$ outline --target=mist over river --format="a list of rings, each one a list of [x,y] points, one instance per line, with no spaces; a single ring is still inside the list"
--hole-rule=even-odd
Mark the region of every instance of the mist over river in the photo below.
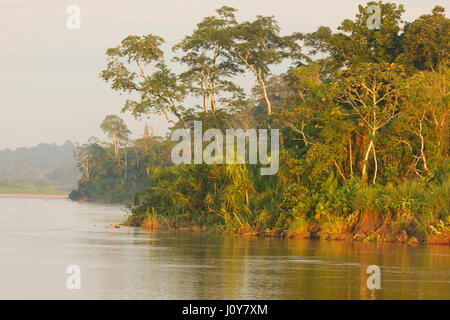
[[[450,299],[450,248],[446,246],[415,246],[398,244],[337,241],[319,241],[237,236],[205,233],[162,231],[149,231],[133,227],[112,228],[113,223],[120,223],[125,213],[120,206],[72,202],[66,199],[0,198],[0,299],[7,299]],[[369,290],[366,286],[368,265],[378,265],[381,270],[381,290]],[[81,290],[69,290],[65,284],[69,275],[65,272],[70,265],[79,265],[81,272]]]

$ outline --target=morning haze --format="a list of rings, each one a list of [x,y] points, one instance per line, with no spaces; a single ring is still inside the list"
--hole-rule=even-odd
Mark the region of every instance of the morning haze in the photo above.
[[[238,16],[240,20],[252,19],[255,15],[274,15],[279,22],[284,35],[294,31],[310,32],[321,25],[336,27],[344,17],[354,17],[360,0],[344,1],[323,0],[237,1],[187,1],[183,0],[155,1],[124,1],[98,0],[94,2],[85,0],[64,1],[50,0],[29,1],[21,0],[3,0],[0,4],[0,40],[3,45],[0,56],[2,98],[0,124],[0,149],[36,145],[42,142],[63,144],[67,139],[83,143],[91,136],[104,137],[98,125],[106,114],[119,114],[125,98],[112,91],[97,76],[105,66],[106,60],[105,49],[116,45],[129,34],[141,35],[151,33],[161,36],[166,40],[166,52],[188,32],[194,29],[196,23],[206,16],[214,14],[214,10],[225,4],[239,9]],[[422,1],[407,1],[404,18],[409,21],[426,12],[430,12],[433,7],[444,2],[429,3]],[[70,30],[66,28],[67,8],[71,3],[81,7],[81,30]],[[122,116],[135,136],[142,134],[144,124],[127,114]],[[168,125],[164,118],[154,116],[149,120],[157,134],[165,134]],[[254,83],[252,77],[243,77],[243,85],[248,88]]]

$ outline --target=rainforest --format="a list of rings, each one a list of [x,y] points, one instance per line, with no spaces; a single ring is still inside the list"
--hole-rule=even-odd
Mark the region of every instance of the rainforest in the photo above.
[[[121,111],[144,121],[155,115],[162,115],[171,125],[167,136],[156,136],[150,125],[135,139],[130,138],[131,132],[114,109],[99,126],[112,140],[103,142],[94,137],[77,148],[75,155],[82,176],[69,197],[75,201],[92,201],[127,204],[129,213],[124,224],[146,228],[236,233],[245,236],[316,238],[331,240],[384,241],[417,244],[425,243],[450,245],[449,100],[448,92],[450,23],[443,7],[438,6],[412,21],[403,21],[405,10],[401,4],[370,2],[360,6],[354,19],[344,19],[337,30],[323,25],[314,31],[284,34],[274,16],[258,16],[252,21],[239,21],[237,9],[225,6],[192,26],[193,31],[172,46],[172,52],[165,52],[166,42],[156,34],[133,35],[117,40],[117,46],[106,50],[106,64],[99,77],[112,88],[127,98]],[[234,164],[174,164],[171,159],[172,150],[178,142],[171,139],[173,130],[193,130],[196,121],[201,121],[203,129],[280,129],[279,170],[275,175],[260,175],[261,164],[242,163]],[[381,6],[381,27],[376,29],[368,27],[369,5]],[[254,80],[253,88],[246,89],[242,84],[242,78]]]

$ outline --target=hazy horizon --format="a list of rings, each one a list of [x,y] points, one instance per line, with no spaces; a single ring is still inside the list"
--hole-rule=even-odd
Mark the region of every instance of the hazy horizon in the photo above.
[[[2,114],[0,121],[0,134],[5,138],[0,141],[0,149],[36,146],[40,143],[54,143],[61,145],[67,140],[77,143],[83,143],[91,136],[105,138],[98,125],[107,114],[117,114],[123,117],[135,137],[142,134],[144,123],[136,121],[128,114],[119,113],[125,98],[112,90],[97,76],[106,64],[105,49],[118,45],[122,39],[131,34],[141,35],[151,33],[161,36],[166,40],[165,49],[169,53],[171,47],[191,32],[202,18],[214,14],[216,9],[224,5],[232,6],[239,10],[237,16],[239,20],[247,20],[259,15],[274,15],[278,21],[284,34],[295,31],[306,32],[315,30],[320,24],[336,28],[343,19],[355,17],[357,6],[368,1],[354,0],[349,1],[315,0],[296,1],[292,0],[268,1],[194,1],[170,0],[162,3],[132,0],[126,2],[99,0],[94,2],[85,0],[64,1],[48,0],[29,1],[23,0],[4,0],[0,5],[0,40],[5,44],[0,53],[1,85],[3,89]],[[403,17],[407,22],[429,12],[436,5],[445,6],[445,1],[424,2],[417,0],[388,2],[404,3],[406,11]],[[81,7],[81,30],[67,30],[66,25],[67,15],[66,10],[71,3]],[[155,128],[156,135],[164,135],[169,124],[162,118],[154,116],[149,122]],[[243,78],[244,86],[248,87],[254,84],[253,77]]]

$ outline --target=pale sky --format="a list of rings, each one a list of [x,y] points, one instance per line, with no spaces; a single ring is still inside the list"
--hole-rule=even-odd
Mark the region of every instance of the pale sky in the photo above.
[[[274,15],[279,22],[283,34],[312,31],[321,25],[335,27],[345,18],[353,18],[357,11],[357,5],[368,1],[354,0],[245,0],[236,1],[218,0],[50,0],[0,0],[0,94],[0,149],[36,145],[40,142],[61,144],[66,140],[83,143],[92,135],[105,139],[98,125],[107,114],[117,114],[123,117],[135,136],[141,135],[144,125],[126,114],[119,114],[125,97],[112,90],[97,76],[106,64],[105,49],[118,45],[122,39],[131,34],[142,35],[149,33],[161,36],[167,41],[165,48],[168,53],[171,47],[192,31],[202,18],[214,14],[216,9],[225,4],[239,9],[237,16],[239,21],[252,19],[257,15]],[[405,5],[406,11],[403,19],[410,21],[422,14],[429,13],[435,5],[445,6],[448,11],[449,0],[412,0],[390,1]],[[67,7],[73,3],[81,8],[81,30],[67,30]],[[167,129],[167,124],[163,118],[154,117],[149,120],[158,134],[163,135]],[[249,76],[246,81],[249,87],[254,78]]]

